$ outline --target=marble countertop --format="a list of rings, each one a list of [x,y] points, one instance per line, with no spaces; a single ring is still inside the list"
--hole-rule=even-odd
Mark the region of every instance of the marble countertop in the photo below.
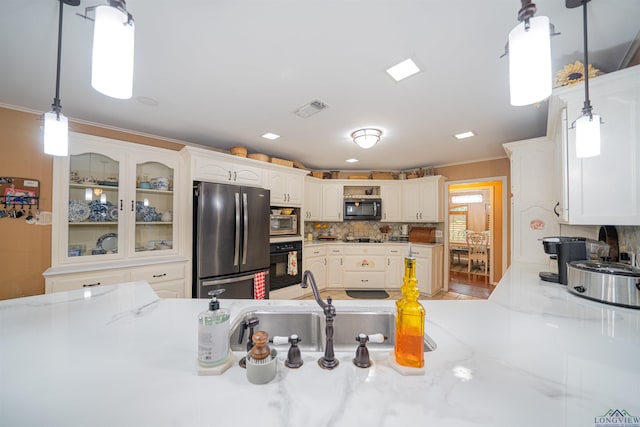
[[[366,370],[352,365],[353,352],[336,354],[341,364],[332,371],[321,370],[315,362],[321,353],[303,353],[304,365],[295,371],[279,364],[276,378],[267,385],[251,385],[237,364],[220,376],[197,376],[196,371],[197,314],[208,306],[205,300],[159,299],[145,281],[10,300],[0,301],[0,426],[256,426],[427,426],[594,426],[596,419],[613,408],[640,416],[640,311],[604,305],[570,295],[561,286],[538,281],[536,267],[511,266],[489,300],[423,301],[427,314],[426,331],[437,344],[437,350],[425,353],[426,373],[421,376],[402,376],[390,367],[384,354],[372,353],[374,365]],[[232,319],[248,307],[294,305],[320,311],[314,301],[280,301],[222,300],[222,305],[230,308]],[[347,306],[383,307],[393,309],[393,301],[336,301],[337,316]]]

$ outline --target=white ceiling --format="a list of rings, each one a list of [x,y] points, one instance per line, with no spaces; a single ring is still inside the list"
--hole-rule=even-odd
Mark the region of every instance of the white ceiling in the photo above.
[[[134,97],[129,100],[110,99],[94,91],[89,84],[93,25],[75,14],[103,1],[83,1],[79,7],[65,6],[61,90],[63,113],[70,118],[222,149],[241,144],[253,151],[298,161],[313,169],[397,170],[503,157],[502,143],[541,136],[546,133],[546,102],[538,106],[512,107],[509,102],[507,57],[500,59],[509,32],[517,23],[518,0],[180,0],[129,0],[127,5],[136,22]],[[0,22],[0,103],[43,112],[49,110],[54,96],[58,0],[3,0]],[[640,0],[595,0],[589,3],[589,62],[606,72],[616,71],[639,31]],[[562,0],[537,0],[538,14],[549,16],[560,36],[552,38],[553,72],[582,57],[582,9],[567,9]],[[371,150],[362,150],[350,141],[349,133],[366,125],[383,129],[383,140]],[[410,56],[425,71],[396,84],[384,70]],[[291,112],[316,98],[329,105],[329,109],[304,120]],[[478,136],[458,143],[451,134],[472,129]],[[260,137],[266,131],[283,136],[272,142]],[[141,102],[149,97],[158,102],[154,107]],[[349,165],[344,160],[354,157],[361,162]]]

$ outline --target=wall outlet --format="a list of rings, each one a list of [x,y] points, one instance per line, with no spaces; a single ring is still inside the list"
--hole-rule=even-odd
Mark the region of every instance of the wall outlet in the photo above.
[[[435,230],[435,237],[438,238],[442,238],[443,236],[443,231],[441,230]]]

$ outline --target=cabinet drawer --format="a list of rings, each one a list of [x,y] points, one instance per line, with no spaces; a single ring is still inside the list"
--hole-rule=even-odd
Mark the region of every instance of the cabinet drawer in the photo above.
[[[343,248],[340,246],[335,247],[334,245],[327,250],[327,254],[330,255],[338,255],[343,254]]]
[[[387,246],[385,247],[385,251],[386,255],[395,256],[404,256],[408,255],[408,247],[409,246],[406,245],[402,246]]]
[[[351,256],[345,256],[343,264],[345,271],[355,271],[360,272],[373,271],[377,271],[384,272],[386,260],[385,256],[366,256],[368,255],[355,256],[349,255]]]
[[[315,247],[303,248],[303,251],[304,257],[326,256],[326,246],[318,246],[320,247]]]
[[[150,266],[136,269],[131,271],[131,280],[133,281],[144,280],[151,284],[161,282],[177,280],[184,280],[185,273],[184,272],[184,264],[174,265],[168,264],[170,265],[157,264],[159,265]]]
[[[177,280],[173,281],[169,281],[157,283],[151,285],[152,288],[160,298],[184,298],[184,280]]]
[[[384,289],[384,281],[385,277],[384,272],[344,272],[343,277],[344,285],[345,289],[351,289],[355,288],[364,289]]]
[[[381,245],[364,245],[355,243],[357,244],[352,244],[352,246],[348,246],[344,248],[344,254],[349,255],[384,255],[386,251],[385,247]]]
[[[85,273],[65,275],[58,276],[54,278],[46,278],[46,293],[65,291],[87,288],[98,287],[104,285],[108,285],[117,284],[130,281],[130,276],[128,271],[108,271],[110,272],[90,273]]]

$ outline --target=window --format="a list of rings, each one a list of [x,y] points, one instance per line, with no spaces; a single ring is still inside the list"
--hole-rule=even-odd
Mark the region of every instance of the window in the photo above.
[[[449,209],[449,241],[452,242],[462,243],[466,243],[466,238],[465,231],[467,228],[467,206],[460,206],[458,207],[453,207]]]

